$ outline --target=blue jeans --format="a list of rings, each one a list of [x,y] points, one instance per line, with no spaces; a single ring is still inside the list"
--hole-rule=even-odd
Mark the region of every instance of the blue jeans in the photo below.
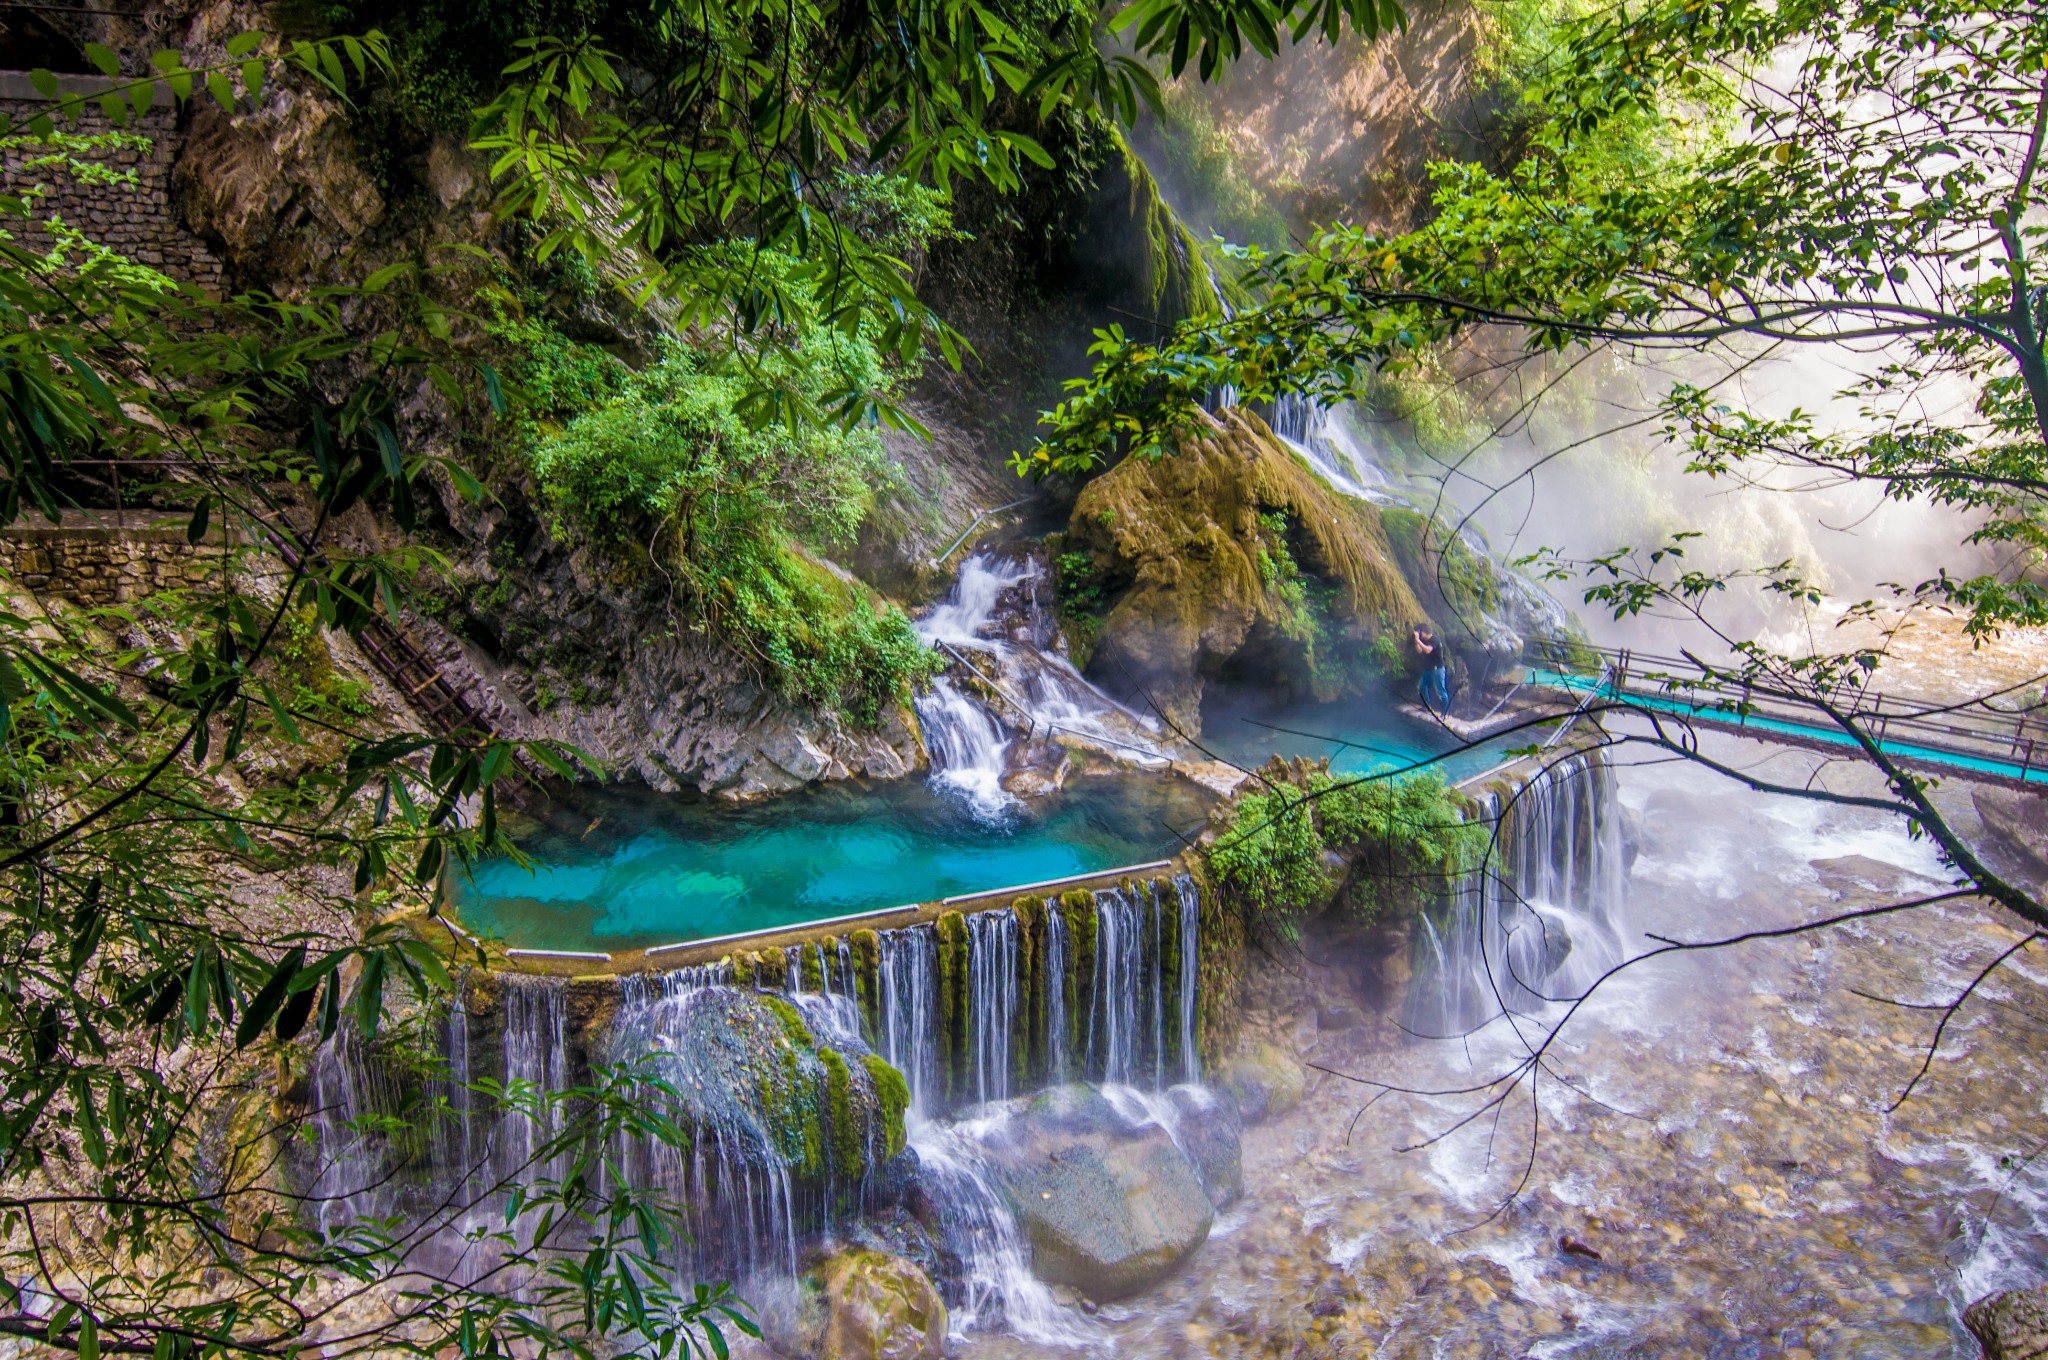
[[[1449,704],[1448,669],[1445,665],[1428,666],[1423,670],[1418,689],[1418,695],[1421,703],[1439,713],[1447,712]]]

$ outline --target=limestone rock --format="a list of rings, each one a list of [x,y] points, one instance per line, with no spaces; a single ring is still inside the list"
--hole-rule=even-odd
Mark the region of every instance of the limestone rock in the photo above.
[[[2037,889],[2048,887],[2048,799],[2036,793],[1978,784],[1972,791],[1972,798],[1985,832],[1980,852],[1986,854],[1993,866]]]
[[[1096,1090],[1061,1086],[1034,1097],[1017,1117],[1012,1146],[1001,1157],[1000,1179],[1031,1245],[1033,1271],[1050,1284],[1070,1286],[1098,1302],[1130,1296],[1163,1278],[1207,1239],[1215,1210],[1194,1165],[1158,1123],[1132,1127]]]
[[[930,1278],[917,1265],[895,1254],[856,1244],[840,1249],[806,1272],[795,1315],[770,1326],[769,1333],[777,1349],[797,1360],[938,1360],[943,1355],[948,1320],[945,1306]]]
[[[1111,601],[1094,645],[1087,671],[1113,693],[1140,690],[1190,733],[1199,730],[1202,693],[1210,678],[1234,668],[1256,673],[1259,685],[1283,698],[1290,689],[1307,696],[1349,673],[1368,678],[1369,666],[1339,667],[1337,652],[1362,653],[1385,630],[1399,637],[1426,615],[1395,562],[1374,506],[1336,494],[1250,414],[1228,410],[1184,439],[1178,451],[1158,459],[1130,458],[1088,484],[1077,500],[1066,534],[1067,549],[1091,554],[1095,579]],[[1305,575],[1332,588],[1330,609],[1337,635],[1311,645],[1300,625],[1302,606],[1277,566],[1283,539],[1285,556]],[[1284,516],[1285,533],[1275,532],[1273,515]]]
[[[1236,1098],[1245,1122],[1253,1123],[1286,1113],[1298,1105],[1306,1090],[1306,1073],[1298,1061],[1272,1043],[1257,1043],[1243,1050],[1226,1064],[1219,1083]]]
[[[2048,1357],[2048,1285],[2030,1289],[2012,1290],[1986,1296],[1970,1305],[1963,1314],[1964,1324],[1982,1346],[1986,1360],[2043,1360]]]

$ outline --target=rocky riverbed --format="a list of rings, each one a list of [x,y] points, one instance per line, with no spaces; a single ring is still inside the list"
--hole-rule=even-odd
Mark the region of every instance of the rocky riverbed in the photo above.
[[[1674,954],[1620,974],[1562,1031],[1532,1085],[1432,1096],[1384,1092],[1384,1086],[1437,1091],[1480,1085],[1513,1067],[1547,1031],[1534,1016],[1499,1022],[1460,1042],[1410,1042],[1349,968],[1283,953],[1266,960],[1250,1022],[1276,1047],[1301,1058],[1311,1082],[1304,1100],[1243,1133],[1243,1193],[1176,1276],[1087,1320],[1096,1348],[1128,1356],[1736,1355],[1949,1357],[1977,1354],[1960,1314],[1979,1295],[2048,1278],[2048,1168],[2041,1164],[2048,960],[2015,954],[1955,1016],[1926,1075],[1902,1104],[1946,1003],[2020,934],[1977,902],[1955,902],[1724,950]],[[1622,798],[1641,828],[1625,929],[1639,951],[1656,935],[1696,941],[1850,912],[1946,886],[1936,857],[1897,826],[1851,809],[1740,794],[1694,766],[1635,764],[1623,753]],[[1781,778],[1809,773],[1812,757],[1729,741],[1721,754]],[[1041,1345],[976,1333],[964,1353],[980,1358],[1045,1354]],[[1967,789],[1945,794],[1965,828],[1975,830]]]

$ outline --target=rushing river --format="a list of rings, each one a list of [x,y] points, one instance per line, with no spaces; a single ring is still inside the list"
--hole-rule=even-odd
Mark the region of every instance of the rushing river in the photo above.
[[[1244,1200],[1175,1279],[1099,1317],[1098,1348],[1127,1356],[1715,1356],[1974,1357],[1978,1350],[1956,1319],[1969,1299],[2048,1275],[2048,1139],[2048,962],[2022,953],[1957,1017],[1923,1086],[1896,1112],[1889,1108],[1919,1065],[1938,1014],[1866,1000],[1858,991],[1919,1005],[1947,1000],[2017,935],[1974,905],[1886,916],[1819,934],[1661,959],[1620,975],[1564,1031],[1533,1094],[1525,1084],[1497,1112],[1471,1096],[1393,1096],[1325,1074],[1298,1111],[1247,1132]],[[1624,929],[1637,952],[1653,933],[1687,940],[1785,925],[1926,890],[1946,877],[1926,845],[1872,814],[1746,793],[1693,766],[1626,764],[1620,795],[1642,824]],[[1348,976],[1299,956],[1271,970],[1250,1020],[1326,1068],[1394,1086],[1439,1090],[1483,1082],[1512,1065],[1543,1027],[1502,1019],[1463,1043],[1408,1042],[1384,1015],[1344,1030],[1318,1031],[1315,1014],[1347,1000]],[[1717,753],[1803,779],[1812,757],[1728,740]],[[988,1357],[1046,1353],[1001,1337],[974,1336],[966,1353]],[[1599,1260],[1559,1249],[1561,1234],[1598,1252]]]

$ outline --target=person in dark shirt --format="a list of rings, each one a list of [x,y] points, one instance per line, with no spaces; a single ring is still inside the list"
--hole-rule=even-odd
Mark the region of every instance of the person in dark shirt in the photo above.
[[[1412,638],[1423,666],[1418,689],[1418,697],[1423,706],[1436,713],[1447,713],[1449,705],[1449,681],[1447,648],[1426,623],[1415,630]]]

